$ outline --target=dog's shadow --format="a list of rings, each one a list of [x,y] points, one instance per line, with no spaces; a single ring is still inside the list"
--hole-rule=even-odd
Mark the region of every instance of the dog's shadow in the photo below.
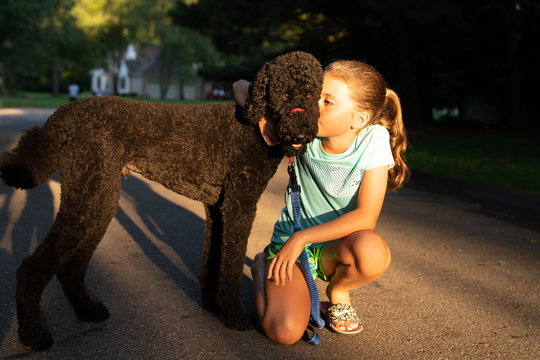
[[[146,229],[151,232],[153,240],[143,232],[141,226],[137,225],[120,205],[115,217],[149,259],[158,267],[194,302],[201,305],[201,296],[198,282],[202,260],[202,255],[205,232],[205,219],[168,199],[152,189],[149,183],[137,177],[131,176],[126,180],[122,181],[122,193],[133,201],[137,216],[141,219]],[[248,312],[252,311],[250,297],[246,295],[252,291],[252,281],[244,273],[242,281],[242,307]],[[171,256],[164,252],[171,249],[174,251],[174,257],[181,259],[181,266],[171,260]],[[245,262],[249,267],[253,261],[246,256]],[[181,196],[172,192],[172,196]],[[168,248],[164,250],[163,243]]]
[[[15,304],[16,270],[23,258],[30,254],[34,247],[48,232],[53,222],[55,213],[54,206],[53,194],[49,186],[43,185],[31,191],[24,191],[16,190],[1,183],[0,188],[0,297],[0,343],[2,343],[8,332],[16,315]],[[52,178],[58,181],[58,173]]]
[[[200,299],[197,280],[200,272],[204,234],[204,219],[155,192],[146,181],[133,176],[126,180],[122,180],[122,190],[123,196],[129,198],[133,204],[136,215],[142,222],[142,226],[138,225],[134,219],[119,205],[115,218],[137,244],[147,257],[169,277],[195,302],[200,303]],[[163,244],[174,251],[174,255],[180,258],[184,265],[181,269],[165,252]],[[142,230],[144,228],[151,233],[151,238]]]

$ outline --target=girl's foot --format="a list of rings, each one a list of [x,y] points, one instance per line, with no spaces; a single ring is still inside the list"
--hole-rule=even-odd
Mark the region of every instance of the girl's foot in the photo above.
[[[330,327],[337,332],[347,334],[355,334],[363,330],[363,328],[352,306],[349,293],[348,291],[339,291],[333,290],[331,285],[329,284],[326,290],[327,295],[331,302],[321,302],[320,308],[323,314],[329,322]],[[333,307],[332,311],[335,315],[330,316],[329,309]],[[330,321],[329,317],[333,318]]]
[[[321,312],[325,313],[323,309],[325,307],[328,325],[332,330],[338,333],[350,335],[360,333],[363,329],[363,328],[353,307],[346,304],[339,304],[331,305],[327,301],[326,304],[321,303]]]

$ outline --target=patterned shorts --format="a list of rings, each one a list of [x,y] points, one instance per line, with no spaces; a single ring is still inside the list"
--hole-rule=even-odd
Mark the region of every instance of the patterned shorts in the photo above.
[[[310,268],[313,278],[314,279],[318,278],[324,281],[328,282],[329,278],[323,273],[321,263],[321,256],[324,246],[320,247],[306,246],[305,248],[307,255]],[[268,253],[267,260],[274,258],[284,244],[278,244],[271,242],[267,249]],[[300,264],[300,260],[297,260],[297,263]]]

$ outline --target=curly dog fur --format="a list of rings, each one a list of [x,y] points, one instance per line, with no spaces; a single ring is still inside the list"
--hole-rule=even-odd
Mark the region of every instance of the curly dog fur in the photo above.
[[[0,172],[5,184],[27,190],[44,183],[59,169],[61,180],[61,204],[51,229],[34,252],[23,260],[17,271],[16,297],[20,339],[24,345],[38,350],[49,348],[53,342],[51,334],[43,327],[40,314],[40,302],[43,290],[55,274],[80,321],[101,322],[109,317],[107,307],[89,297],[83,281],[93,253],[104,235],[117,210],[122,177],[133,171],[174,191],[204,204],[206,215],[206,227],[200,281],[203,303],[206,308],[223,312],[228,326],[241,330],[251,328],[251,319],[241,311],[239,294],[247,241],[255,215],[257,202],[284,155],[291,155],[305,151],[305,145],[317,134],[318,101],[322,83],[322,66],[312,55],[293,51],[263,65],[250,88],[248,100],[244,109],[232,102],[200,105],[176,105],[141,102],[115,97],[94,97],[73,102],[58,109],[42,127],[32,128],[23,135],[15,149],[1,155]],[[262,116],[273,122],[279,134],[281,144],[272,148],[265,144],[257,125]]]

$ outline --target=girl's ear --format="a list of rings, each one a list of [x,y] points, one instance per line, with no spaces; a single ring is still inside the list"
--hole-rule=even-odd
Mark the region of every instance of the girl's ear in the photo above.
[[[358,111],[354,116],[353,123],[351,127],[354,129],[360,129],[366,126],[368,123],[370,119],[370,115],[368,112],[364,111]]]

